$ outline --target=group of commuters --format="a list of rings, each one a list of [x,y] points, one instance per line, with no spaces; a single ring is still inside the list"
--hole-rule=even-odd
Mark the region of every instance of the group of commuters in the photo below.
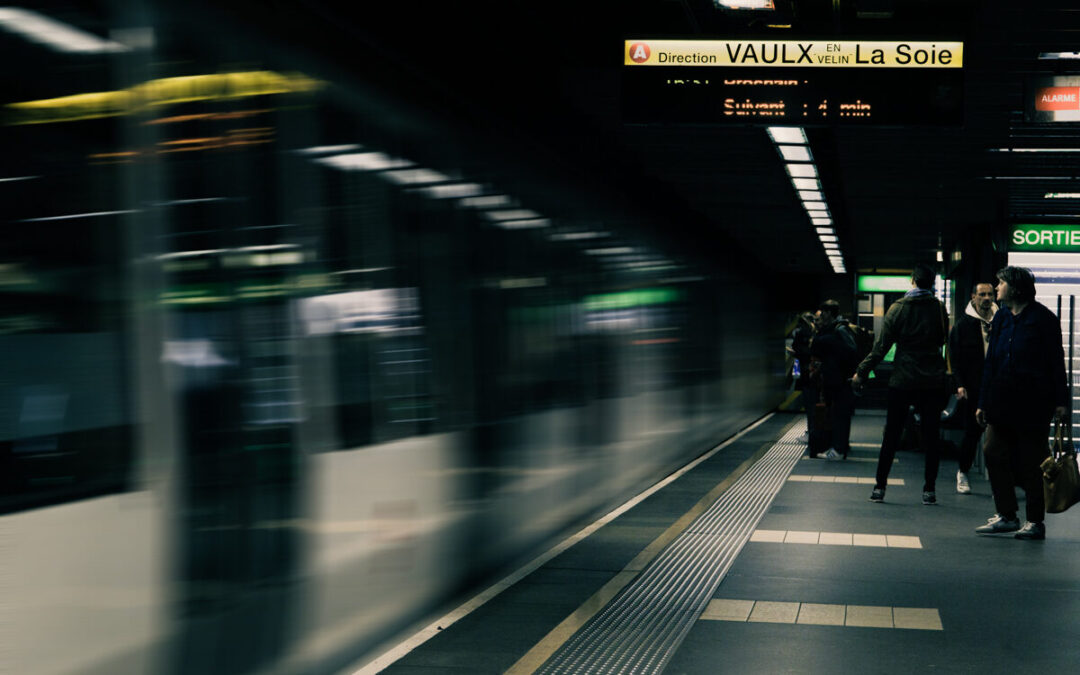
[[[854,337],[835,300],[824,302],[814,319],[813,336],[804,342],[796,331],[794,350],[812,365],[803,396],[809,411],[819,402],[826,403],[827,417],[808,414],[810,456],[838,459],[847,455],[855,394],[894,345],[896,350],[886,398],[886,418],[871,502],[884,502],[889,473],[911,408],[919,416],[919,441],[925,458],[922,504],[936,505],[936,482],[940,459],[939,429],[941,413],[954,390],[964,421],[964,435],[959,451],[956,489],[963,495],[971,492],[968,474],[981,436],[997,513],[974,531],[981,534],[1015,533],[1016,539],[1045,539],[1045,510],[1040,464],[1047,454],[1047,429],[1051,419],[1064,419],[1070,395],[1065,373],[1060,324],[1055,314],[1035,299],[1035,279],[1028,269],[1010,266],[998,271],[996,288],[985,281],[974,285],[970,301],[950,332],[947,311],[932,293],[936,273],[929,266],[917,265],[912,274],[912,289],[889,307],[870,352],[859,363],[852,360],[856,352]],[[1025,524],[1020,523],[1014,485],[1026,492]]]

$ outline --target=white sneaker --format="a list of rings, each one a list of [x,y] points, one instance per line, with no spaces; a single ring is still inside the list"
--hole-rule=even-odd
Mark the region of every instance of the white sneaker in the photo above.
[[[956,477],[956,488],[958,493],[963,494],[971,494],[971,489],[968,477],[965,473],[958,471]]]
[[[843,456],[839,453],[833,448],[829,448],[826,453],[823,454],[825,458],[830,461],[837,461],[841,460]]]

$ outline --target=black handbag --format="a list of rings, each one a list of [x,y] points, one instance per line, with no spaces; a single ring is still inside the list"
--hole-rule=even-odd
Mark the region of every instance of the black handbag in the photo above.
[[[1062,513],[1080,500],[1080,468],[1077,464],[1077,458],[1072,440],[1071,423],[1058,420],[1055,424],[1055,435],[1050,447],[1051,454],[1041,464],[1046,512],[1051,513]],[[1068,438],[1064,436],[1063,429],[1067,425],[1069,429]]]

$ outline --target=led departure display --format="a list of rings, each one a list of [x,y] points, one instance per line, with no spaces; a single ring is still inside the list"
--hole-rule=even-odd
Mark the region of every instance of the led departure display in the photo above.
[[[626,40],[623,73],[623,117],[627,123],[855,125],[960,125],[963,121],[963,43],[889,42],[739,41],[668,41]]]

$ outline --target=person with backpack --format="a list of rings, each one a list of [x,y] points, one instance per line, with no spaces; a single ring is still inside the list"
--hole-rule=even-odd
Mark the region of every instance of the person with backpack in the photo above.
[[[921,441],[925,462],[922,504],[936,505],[936,480],[940,459],[939,429],[941,412],[945,404],[948,383],[942,347],[946,341],[948,321],[946,309],[931,291],[937,274],[928,265],[915,265],[912,275],[912,289],[889,307],[871,353],[858,366],[851,385],[860,390],[867,376],[883,359],[895,343],[897,348],[888,387],[886,419],[874,486],[870,498],[871,502],[883,502],[888,478],[910,407],[914,406],[921,423]]]
[[[816,331],[810,347],[814,373],[826,407],[827,421],[823,429],[816,429],[811,439],[809,453],[811,457],[823,456],[830,460],[846,459],[850,449],[850,431],[855,402],[855,396],[849,382],[856,365],[856,341],[847,321],[840,316],[839,303],[834,300],[827,300],[821,304],[815,319]]]

